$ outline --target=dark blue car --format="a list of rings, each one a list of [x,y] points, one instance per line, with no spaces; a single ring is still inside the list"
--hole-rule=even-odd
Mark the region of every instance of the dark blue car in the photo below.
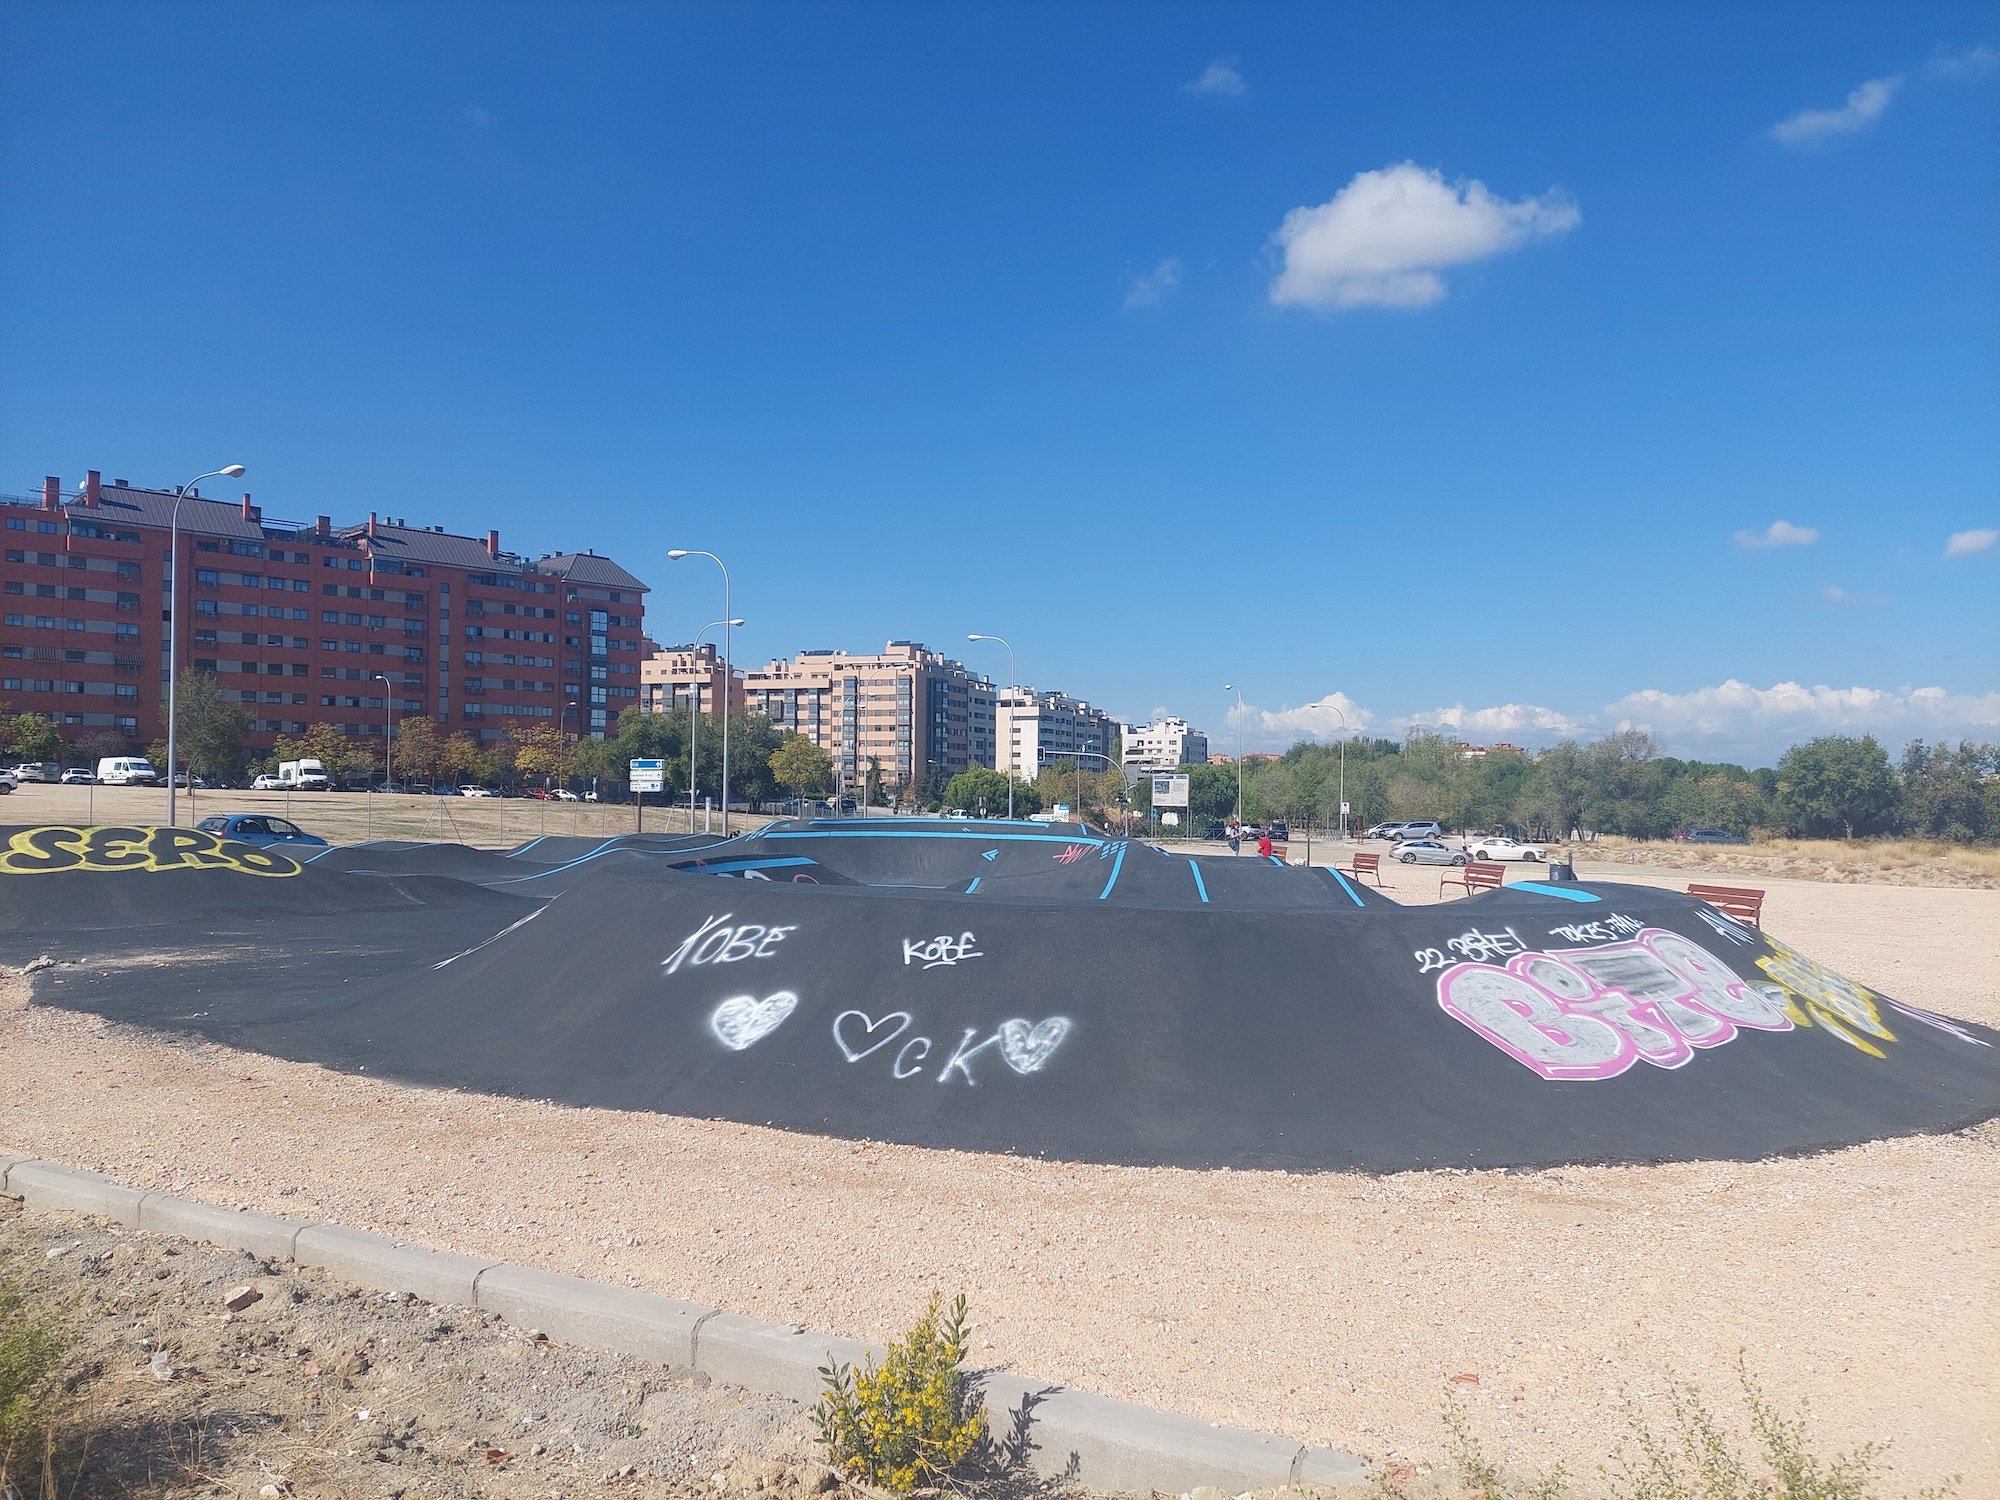
[[[307,832],[285,819],[266,815],[219,815],[203,819],[196,825],[199,829],[233,841],[256,847],[300,847],[307,846],[328,847],[328,841]]]

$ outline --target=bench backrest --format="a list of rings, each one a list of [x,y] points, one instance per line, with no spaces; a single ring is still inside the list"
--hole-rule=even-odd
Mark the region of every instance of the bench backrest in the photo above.
[[[1504,884],[1505,866],[1499,863],[1474,861],[1464,867],[1464,881],[1468,890],[1500,887]]]
[[[1357,873],[1368,872],[1379,872],[1380,858],[1379,853],[1365,852],[1355,852],[1352,867]]]
[[[1765,892],[1761,889],[1691,884],[1687,888],[1688,893],[1729,914],[1756,917],[1760,914]]]

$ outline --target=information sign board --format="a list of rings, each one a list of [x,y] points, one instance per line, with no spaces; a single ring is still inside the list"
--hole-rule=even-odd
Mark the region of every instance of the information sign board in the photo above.
[[[1189,776],[1185,774],[1157,773],[1152,777],[1152,803],[1155,808],[1185,808],[1189,806]]]
[[[665,763],[660,759],[633,759],[629,762],[630,772],[630,787],[635,794],[649,792],[663,792],[664,786]]]

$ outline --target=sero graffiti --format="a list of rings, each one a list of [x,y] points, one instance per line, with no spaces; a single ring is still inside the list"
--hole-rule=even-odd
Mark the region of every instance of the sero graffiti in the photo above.
[[[1053,1016],[1035,1023],[1019,1017],[1006,1020],[981,1041],[979,1028],[965,1028],[961,1040],[936,1077],[937,1083],[951,1082],[955,1072],[967,1086],[977,1086],[972,1064],[989,1049],[995,1049],[1003,1062],[1017,1075],[1026,1076],[1039,1071],[1062,1045],[1073,1026],[1067,1017]],[[886,1049],[915,1024],[910,1012],[896,1011],[876,1019],[859,1010],[846,1010],[834,1019],[833,1040],[848,1063],[857,1063]],[[929,1036],[917,1036],[903,1042],[890,1063],[891,1075],[899,1081],[922,1076],[935,1045]]]
[[[767,926],[751,923],[732,925],[733,913],[709,918],[661,963],[667,974],[677,973],[684,964],[695,967],[771,957],[777,945],[796,929],[796,924]]]
[[[733,1051],[743,1051],[774,1031],[793,1013],[798,1003],[797,995],[789,991],[781,991],[760,999],[752,995],[735,996],[720,1003],[711,1014],[709,1024],[711,1032],[724,1046]]]
[[[41,874],[68,871],[109,872],[220,869],[264,877],[297,876],[303,866],[288,857],[240,844],[196,829],[107,826],[88,828],[49,826],[17,832],[0,849],[0,873]]]
[[[1668,1069],[1685,1066],[1699,1050],[1723,1045],[1744,1029],[1786,1031],[1801,1023],[1780,984],[1746,982],[1694,942],[1668,930],[1644,928],[1629,941],[1585,949],[1516,952],[1502,965],[1477,960],[1452,966],[1437,981],[1439,1004],[1446,1012],[1543,1077],[1564,1080],[1595,1080],[1618,1076],[1640,1061]]]
[[[977,940],[972,932],[964,931],[956,939],[946,934],[927,939],[902,939],[903,962],[906,967],[921,959],[923,969],[953,966],[965,960],[983,957],[983,953],[971,947]]]

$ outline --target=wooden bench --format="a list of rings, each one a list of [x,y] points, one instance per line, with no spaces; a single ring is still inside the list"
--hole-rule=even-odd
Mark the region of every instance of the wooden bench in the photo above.
[[[1383,883],[1380,876],[1380,865],[1381,857],[1380,853],[1356,851],[1352,856],[1351,864],[1344,872],[1357,878],[1372,877],[1380,887]]]
[[[1289,848],[1287,843],[1274,841],[1272,845],[1272,858],[1282,864],[1288,862]]]
[[[1457,884],[1463,888],[1467,896],[1479,890],[1496,889],[1504,886],[1505,866],[1498,863],[1474,861],[1464,866],[1458,873],[1443,875],[1440,882],[1440,896],[1446,885]]]
[[[1761,930],[1761,908],[1765,895],[1764,890],[1699,884],[1689,884],[1686,892],[1730,916]]]

